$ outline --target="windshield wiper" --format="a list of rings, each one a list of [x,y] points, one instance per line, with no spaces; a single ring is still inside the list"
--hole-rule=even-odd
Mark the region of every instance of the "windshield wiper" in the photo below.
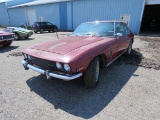
[[[113,36],[108,34],[102,34],[104,35],[99,35],[100,37],[107,36]]]
[[[94,36],[96,34],[89,32],[88,33],[84,33],[81,35],[93,35]]]
[[[90,35],[95,36],[95,34],[90,32],[86,33],[77,34],[74,36],[79,36]]]

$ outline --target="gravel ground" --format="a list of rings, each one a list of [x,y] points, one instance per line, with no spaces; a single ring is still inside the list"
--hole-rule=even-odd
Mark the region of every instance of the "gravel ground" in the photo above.
[[[77,119],[90,119],[97,120],[116,119],[120,120],[124,119],[129,120],[160,120],[160,84],[159,55],[156,50],[151,49],[155,47],[158,51],[160,47],[157,45],[158,41],[154,46],[151,40],[156,38],[151,38],[147,41],[145,37],[140,37],[136,36],[134,44],[134,51],[130,57],[123,56],[115,62],[109,67],[105,69],[100,69],[100,80],[98,86],[94,89],[86,89],[83,84],[82,79],[78,79],[73,81],[67,82],[57,79],[52,78],[46,79],[46,78],[31,70],[25,71],[23,67],[20,62],[23,58],[21,51],[27,47],[36,43],[43,42],[47,40],[53,40],[57,39],[55,33],[47,33],[43,34],[35,34],[27,40],[14,41],[10,47],[0,48],[0,120],[15,120],[36,119],[40,120],[55,119],[65,120],[66,119],[70,120]],[[71,33],[58,33],[61,38]],[[148,63],[156,63],[154,65]]]

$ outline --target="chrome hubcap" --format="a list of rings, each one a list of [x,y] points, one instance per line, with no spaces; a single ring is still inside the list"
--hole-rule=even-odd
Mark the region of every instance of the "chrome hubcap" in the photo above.
[[[18,39],[18,35],[15,34],[15,39],[17,40]]]

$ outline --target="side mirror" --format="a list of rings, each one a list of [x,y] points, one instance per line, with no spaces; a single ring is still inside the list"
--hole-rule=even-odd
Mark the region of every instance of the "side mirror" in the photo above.
[[[116,36],[122,36],[122,33],[117,33]]]
[[[118,40],[121,35],[122,37],[122,33],[119,33],[115,34],[115,36]]]

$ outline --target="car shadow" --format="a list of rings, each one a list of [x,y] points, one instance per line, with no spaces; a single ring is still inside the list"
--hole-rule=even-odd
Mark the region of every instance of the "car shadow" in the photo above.
[[[8,52],[12,50],[16,49],[20,46],[5,46],[7,47],[3,46],[5,47],[0,47],[0,53],[3,53]]]
[[[26,38],[28,39],[22,38],[23,39],[15,40],[13,41],[25,41],[34,40],[36,38]]]
[[[29,87],[31,92],[34,92],[47,101],[53,105],[55,107],[52,109],[60,109],[66,112],[75,116],[81,117],[85,119],[88,119],[93,117],[103,110],[113,99],[116,99],[116,97],[127,83],[130,79],[132,76],[137,77],[139,76],[133,73],[137,70],[138,66],[127,64],[120,59],[116,62],[107,68],[100,69],[100,74],[99,83],[97,87],[91,89],[85,88],[82,78],[77,79],[69,82],[65,82],[61,80],[53,78],[46,79],[43,75],[41,75],[28,79],[26,82]]]

